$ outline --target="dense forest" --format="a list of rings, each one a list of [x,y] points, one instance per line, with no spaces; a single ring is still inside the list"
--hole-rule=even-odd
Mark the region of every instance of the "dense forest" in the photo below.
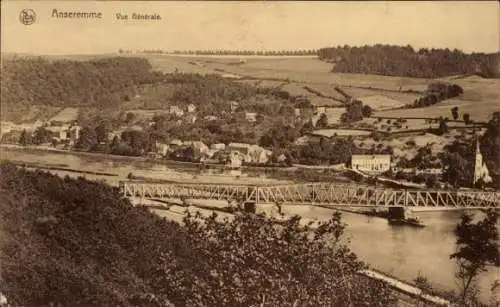
[[[423,78],[435,78],[459,75],[478,74],[487,78],[500,78],[500,53],[489,54],[481,53],[467,54],[459,50],[439,49],[431,49],[423,48],[415,51],[411,46],[397,46],[377,44],[373,46],[354,47],[346,46],[323,48],[318,51],[318,59],[334,63],[332,72],[339,73],[354,73]]]
[[[56,60],[52,61],[42,58],[29,58],[19,57],[11,60],[4,61],[2,65],[2,101],[10,107],[17,105],[30,105],[34,104],[67,107],[72,106],[95,106],[100,108],[113,105],[119,102],[130,101],[139,90],[148,99],[163,103],[163,107],[167,107],[169,102],[184,105],[191,103],[202,109],[202,113],[219,113],[224,110],[229,111],[230,101],[245,102],[249,110],[259,111],[266,108],[262,103],[258,103],[259,98],[266,97],[287,100],[292,99],[288,93],[278,89],[257,87],[227,79],[217,75],[205,75],[176,73],[172,74],[166,74],[152,70],[151,65],[147,59],[130,57],[114,57],[84,61],[64,60]],[[164,87],[162,92],[157,87]]]
[[[35,104],[59,106],[108,105],[125,99],[131,95],[132,85],[151,83],[161,78],[160,74],[151,72],[151,65],[146,59],[136,58],[123,58],[117,57],[97,59],[86,61],[60,60],[52,61],[42,58],[29,58],[20,57],[10,60],[3,61],[2,65],[1,84],[2,88],[1,101],[10,106],[21,104],[28,105]]]
[[[162,219],[142,207],[133,207],[116,189],[98,182],[60,177],[39,171],[28,171],[9,164],[0,164],[0,231],[2,235],[0,254],[2,269],[0,273],[0,291],[12,306],[40,307],[49,306],[151,306],[392,306],[393,298],[387,285],[377,281],[360,277],[356,272],[364,266],[342,241],[345,225],[338,213],[315,228],[300,225],[298,216],[281,222],[248,213],[236,214],[233,220],[220,221],[213,216],[208,218],[187,215],[182,225]]]

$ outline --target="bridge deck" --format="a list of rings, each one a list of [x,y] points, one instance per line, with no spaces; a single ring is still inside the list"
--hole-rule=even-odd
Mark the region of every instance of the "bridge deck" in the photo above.
[[[125,197],[157,198],[161,199],[174,198],[183,198],[217,200],[234,200],[244,202],[293,204],[300,203],[307,204],[368,207],[444,207],[467,208],[499,208],[500,198],[500,193],[496,192],[472,191],[422,190],[400,190],[373,188],[364,186],[342,185],[334,183],[312,183],[285,185],[260,186],[256,185],[212,184],[159,184],[139,182],[122,182],[120,186]]]

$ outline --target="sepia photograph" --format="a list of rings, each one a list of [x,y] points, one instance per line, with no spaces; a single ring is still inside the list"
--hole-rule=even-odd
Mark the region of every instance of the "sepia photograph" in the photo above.
[[[48,1],[4,0],[1,4],[0,164],[0,307],[438,307],[500,307],[500,1]]]

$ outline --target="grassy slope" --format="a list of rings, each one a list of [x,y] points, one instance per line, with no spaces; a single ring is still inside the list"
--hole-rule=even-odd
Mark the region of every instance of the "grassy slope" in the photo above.
[[[288,79],[292,81],[283,87],[295,94],[302,94],[312,98],[314,102],[321,104],[327,103],[331,99],[316,97],[302,88],[307,85],[325,95],[341,98],[332,87],[335,85],[342,86],[345,91],[351,95],[358,97],[374,95],[384,95],[390,98],[410,103],[420,95],[416,94],[400,93],[399,90],[408,90],[423,91],[431,80],[425,79],[353,74],[330,74],[331,64],[327,63],[311,57],[243,57],[246,63],[234,65],[240,60],[236,57],[214,57],[192,56],[188,57],[167,55],[143,55],[152,62],[153,68],[166,72],[173,72],[177,69],[181,72],[206,74],[227,72],[249,77],[265,79]],[[458,99],[445,101],[430,107],[407,110],[378,111],[375,115],[404,117],[409,115],[414,116],[434,117],[439,116],[451,117],[450,108],[456,105],[460,107],[460,114],[468,112],[473,120],[483,121],[487,120],[492,112],[500,109],[500,80],[486,79],[473,78],[454,79],[450,81],[464,87],[465,94]],[[162,108],[163,103],[154,98],[149,101],[138,99],[125,105],[123,109],[155,109]],[[266,86],[279,86],[283,81],[253,81]],[[74,60],[86,60],[91,56],[70,56]],[[23,119],[27,121],[30,116],[22,115]],[[12,113],[9,117],[15,117]]]

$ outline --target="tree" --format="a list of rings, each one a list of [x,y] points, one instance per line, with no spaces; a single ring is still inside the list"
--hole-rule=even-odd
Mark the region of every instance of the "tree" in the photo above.
[[[446,134],[448,131],[448,127],[445,119],[440,119],[439,124],[439,126],[437,130],[436,131],[437,134],[440,135]]]
[[[462,215],[460,223],[456,227],[455,232],[457,239],[457,251],[450,255],[450,259],[456,259],[457,263],[457,268],[456,277],[460,283],[461,297],[461,303],[466,306],[470,306],[474,299],[477,293],[474,284],[477,277],[480,273],[486,271],[488,265],[500,266],[500,261],[499,246],[498,242],[499,236],[497,228],[497,223],[498,215],[496,211],[490,209],[484,219],[473,224],[473,218],[467,214]]]
[[[313,132],[314,130],[314,126],[311,120],[305,122],[302,127],[300,131],[301,136],[302,135]]]
[[[32,138],[31,134],[26,131],[26,129],[24,129],[21,134],[21,135],[19,139],[19,143],[24,146],[31,145],[32,143]]]
[[[255,214],[239,212],[234,214],[232,219],[222,219],[214,215],[205,218],[200,215],[187,215],[181,225],[159,217],[143,206],[134,206],[115,189],[102,183],[82,179],[62,178],[48,173],[19,169],[12,165],[0,164],[0,198],[1,202],[0,229],[2,234],[0,258],[2,265],[2,292],[13,306],[121,306],[125,307],[212,306],[372,306],[379,307],[392,306],[392,291],[386,283],[358,275],[359,271],[367,268],[348,247],[343,237],[345,226],[340,213],[335,213],[328,221],[304,224],[298,216],[281,219]]]
[[[321,128],[327,128],[328,126],[328,118],[326,114],[324,113],[322,113],[316,123],[316,127]]]
[[[470,118],[470,114],[468,113],[464,113],[463,116],[463,120],[464,120],[466,125],[469,125],[471,122]]]
[[[97,143],[97,138],[95,130],[88,126],[84,126],[81,130],[80,133],[79,138],[75,145],[76,148],[78,149],[87,151],[92,149]]]
[[[341,114],[341,121],[346,123],[358,121],[363,119],[363,106],[362,102],[358,100],[354,100],[353,102],[346,106],[346,113]]]
[[[425,183],[427,188],[434,189],[439,187],[438,179],[436,175],[434,174],[430,174],[430,175],[426,177],[426,181]]]
[[[372,113],[373,113],[373,109],[368,105],[364,105],[362,109],[363,118],[364,117],[371,117]]]
[[[452,108],[451,111],[452,116],[454,120],[457,120],[459,117],[459,111],[458,113],[459,108],[456,106]]]
[[[44,127],[40,127],[35,130],[32,141],[34,143],[32,144],[38,145],[43,144],[50,143],[52,139],[52,133]]]
[[[103,121],[95,128],[96,139],[97,137],[97,143],[105,142],[107,143],[108,142],[108,138],[109,128],[107,123]]]

